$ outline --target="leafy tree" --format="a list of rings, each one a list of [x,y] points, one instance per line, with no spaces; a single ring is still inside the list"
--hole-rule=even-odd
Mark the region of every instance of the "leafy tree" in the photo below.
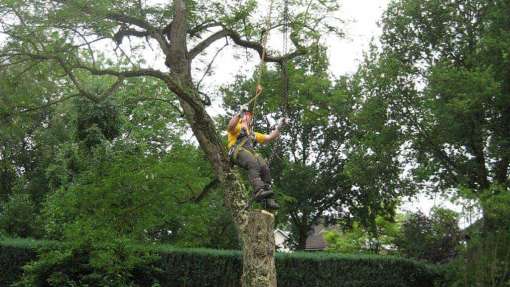
[[[395,242],[400,253],[406,256],[438,263],[443,263],[448,261],[456,256],[459,245],[462,238],[459,226],[459,215],[451,210],[436,207],[432,209],[429,217],[420,212],[408,214],[406,219],[402,225],[400,234],[396,238]]]
[[[374,58],[375,69],[380,69],[381,79],[376,87],[380,90],[379,95],[387,94],[387,102],[394,107],[395,119],[407,131],[417,165],[414,174],[416,180],[433,180],[440,189],[464,186],[481,193],[495,183],[502,184],[508,187],[508,138],[508,112],[509,106],[508,59],[505,52],[508,48],[507,36],[509,32],[508,20],[505,13],[510,7],[506,1],[455,1],[447,2],[406,0],[392,3],[383,17],[382,53]]]
[[[488,231],[483,225],[484,221],[480,220],[468,227],[464,231],[464,243],[459,250],[459,255],[449,266],[447,277],[451,286],[504,286],[509,284],[510,280],[509,274],[510,234],[509,210],[510,198],[509,194],[504,187],[500,186],[489,189],[481,195],[470,192],[465,196],[480,198],[480,203],[489,221],[496,224]]]
[[[344,253],[365,253],[388,254],[396,253],[395,242],[401,227],[401,218],[399,218],[394,222],[385,219],[381,216],[376,217],[376,224],[377,232],[375,236],[371,235],[373,234],[371,228],[365,228],[357,221],[352,222],[351,226],[345,226],[342,231],[335,230],[327,231],[324,236],[324,238],[328,245],[328,251]]]
[[[40,236],[40,230],[38,226],[37,218],[34,218],[35,213],[35,206],[28,193],[15,192],[10,196],[9,200],[0,206],[0,229],[6,234],[10,236],[21,237],[33,236],[34,237]]]
[[[338,30],[330,21],[326,21],[328,13],[336,8],[335,1],[316,1],[308,2],[305,10],[303,2],[291,3],[289,19],[293,19],[289,25],[293,49],[288,55],[278,55],[272,52],[265,54],[262,46],[255,39],[262,35],[264,19],[252,17],[256,12],[256,2],[192,1],[176,0],[164,5],[146,4],[139,1],[120,2],[116,1],[87,2],[79,1],[56,1],[45,2],[29,0],[3,3],[0,10],[6,20],[2,32],[10,37],[0,56],[3,62],[43,62],[50,63],[61,74],[55,78],[79,95],[95,101],[102,96],[115,92],[116,88],[123,83],[125,78],[142,77],[152,77],[161,81],[166,87],[170,98],[178,103],[201,148],[207,157],[219,182],[224,185],[225,203],[232,210],[243,239],[251,238],[243,228],[247,215],[240,207],[245,205],[242,186],[236,184],[236,176],[230,173],[230,166],[223,143],[219,138],[214,122],[205,110],[206,97],[202,96],[192,73],[192,62],[214,43],[227,37],[235,44],[255,51],[267,61],[279,63],[313,50],[322,34]],[[161,61],[170,71],[148,68],[138,59],[152,44],[157,46]],[[131,37],[141,41],[132,41],[129,51],[124,51],[122,43]],[[258,276],[244,276],[245,286],[253,285],[250,281],[257,280]],[[265,280],[275,281],[274,267],[266,266],[271,277]],[[100,54],[97,42],[101,42],[101,48],[110,50],[108,55]],[[271,23],[271,30],[279,28],[283,19],[277,18],[278,23]],[[262,274],[258,267],[254,274]],[[246,263],[256,259],[246,258]],[[97,86],[96,78],[102,79]],[[111,56],[118,51],[118,57]]]
[[[290,119],[290,123],[277,143],[260,149],[269,159],[275,188],[283,204],[279,220],[291,230],[290,243],[297,249],[304,249],[308,235],[313,226],[327,217],[327,225],[339,218],[349,220],[352,216],[359,218],[361,225],[370,229],[374,238],[378,236],[377,228],[375,224],[376,217],[382,215],[392,218],[399,196],[414,193],[398,175],[405,166],[397,161],[401,140],[398,136],[398,125],[387,126],[380,123],[385,121],[385,106],[379,101],[368,102],[361,108],[364,96],[359,86],[360,79],[341,78],[334,83],[327,78],[327,61],[311,62],[314,58],[308,60],[294,61],[288,63],[288,70],[286,74],[281,70],[272,70],[266,71],[262,80],[267,91],[264,97],[256,107],[256,128],[268,132],[272,120],[287,115]],[[234,111],[246,98],[255,83],[257,74],[252,79],[240,78],[233,84],[225,89],[225,106]],[[289,78],[289,97],[287,103],[282,85],[285,81],[284,74]]]

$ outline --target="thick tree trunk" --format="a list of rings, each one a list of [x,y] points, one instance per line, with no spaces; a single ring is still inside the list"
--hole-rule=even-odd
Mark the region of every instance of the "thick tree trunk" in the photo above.
[[[226,153],[226,149],[218,134],[213,120],[207,113],[203,104],[193,83],[191,73],[191,61],[186,43],[187,22],[186,17],[186,4],[184,0],[174,0],[175,14],[169,34],[170,43],[165,63],[170,69],[170,76],[179,84],[167,83],[168,87],[177,95],[186,118],[201,148],[205,153],[213,168],[216,176],[224,188],[225,205],[230,209],[238,230],[243,246],[243,266],[242,287],[276,287],[276,274],[274,260],[275,247],[273,230],[274,222],[274,217],[270,214],[259,211],[248,211],[245,207],[250,194],[240,179],[240,175],[232,170]]]
[[[306,243],[308,236],[310,228],[311,227],[305,224],[301,224],[303,225],[298,225],[298,236],[296,250],[305,250],[306,246]]]
[[[276,280],[275,263],[274,259],[275,247],[273,230],[274,222],[274,217],[272,214],[262,210],[258,211],[253,210],[248,213],[248,221],[245,230],[241,233],[242,241],[244,246],[243,251],[243,263],[242,286],[277,286]]]
[[[241,287],[275,287],[277,286],[274,256],[275,252],[274,229],[274,216],[270,213],[260,210],[247,210],[245,206],[250,193],[242,183],[239,173],[231,172],[224,184],[225,188],[225,204],[230,208],[239,231],[239,235],[242,243],[243,265],[243,272],[241,282]]]

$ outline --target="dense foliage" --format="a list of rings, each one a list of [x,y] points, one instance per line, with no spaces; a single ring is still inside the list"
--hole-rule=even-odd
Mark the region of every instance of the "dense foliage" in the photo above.
[[[0,236],[37,238],[68,242],[64,245],[44,245],[37,258],[29,246],[8,244],[0,248],[0,279],[26,286],[47,285],[127,286],[174,283],[187,286],[236,286],[240,275],[239,253],[179,250],[155,252],[136,249],[133,244],[171,244],[179,247],[242,248],[221,188],[228,182],[222,175],[230,166],[224,155],[224,141],[218,138],[229,116],[251,97],[259,72],[250,77],[238,76],[214,101],[224,106],[226,113],[213,120],[206,111],[213,97],[203,86],[202,80],[212,75],[213,64],[205,61],[216,48],[214,59],[224,49],[212,44],[227,38],[226,44],[261,52],[259,40],[265,32],[258,1],[170,1],[161,5],[146,1],[57,1],[0,1],[0,195]],[[342,36],[341,24],[330,14],[338,8],[338,1],[289,1],[288,34],[292,52],[286,56],[273,46],[267,59],[277,64],[261,67],[264,91],[256,107],[256,129],[268,133],[277,118],[287,116],[291,121],[278,142],[260,149],[270,161],[277,198],[282,207],[277,217],[278,226],[289,231],[291,248],[304,249],[311,230],[320,223],[337,227],[324,235],[331,252],[393,254],[449,265],[448,279],[451,286],[505,286],[509,285],[510,247],[510,2],[506,0],[392,0],[381,18],[382,37],[369,48],[356,73],[333,79],[328,71],[327,51],[321,37],[329,33]],[[393,258],[298,254],[278,257],[278,286],[429,286],[437,274],[422,264]],[[479,221],[461,231],[457,213],[435,208],[429,216],[416,212],[399,219],[397,208],[403,198],[417,194],[447,193],[481,211]],[[145,53],[151,49],[159,62],[154,65],[146,63]],[[273,31],[283,28],[284,17],[275,17]],[[181,4],[187,7],[186,14],[175,13]],[[20,266],[35,258],[20,276]],[[283,10],[283,0],[274,10]]]
[[[446,209],[435,208],[431,211],[431,215],[427,216],[420,212],[409,214],[402,224],[401,232],[395,241],[395,243],[400,253],[406,256],[437,263],[446,262],[454,258],[457,253],[461,241],[463,240],[459,226],[458,214]]]
[[[292,254],[278,254],[276,258],[279,286],[354,286],[358,287],[379,286],[408,286],[419,287],[431,286],[436,282],[440,282],[441,277],[436,269],[425,264],[410,260],[393,257],[371,256],[346,256],[317,253],[313,254],[299,253]],[[159,281],[160,286],[228,286],[237,287],[240,283],[241,268],[240,253],[236,251],[224,251],[201,249],[177,249],[157,245],[150,248],[132,247],[140,252],[157,252],[161,258],[152,264],[158,267],[154,270],[133,268],[132,272],[137,276],[135,285],[118,285],[121,286],[152,286],[154,282]],[[115,262],[108,265],[102,264],[97,262],[87,265],[90,254],[74,254],[60,254],[60,258],[53,261],[44,261],[47,266],[29,265],[29,274],[36,275],[41,279],[46,278],[73,280],[96,280],[105,274],[116,275],[108,272],[130,271],[128,269],[120,270],[113,269]],[[41,243],[16,240],[7,240],[0,243],[0,256],[1,270],[11,270],[12,274],[0,280],[12,280],[16,276],[20,276],[19,267],[36,254],[31,251],[35,244],[41,245]],[[53,285],[37,285],[40,286],[63,286],[61,281],[54,281]],[[118,286],[112,285],[93,285],[95,286]],[[73,281],[79,284],[85,281]],[[102,281],[98,284],[104,284],[108,281]],[[0,281],[3,284],[10,281]]]

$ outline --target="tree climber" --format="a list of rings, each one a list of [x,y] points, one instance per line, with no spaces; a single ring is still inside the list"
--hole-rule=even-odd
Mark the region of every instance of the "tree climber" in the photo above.
[[[229,122],[227,130],[228,136],[228,142],[229,156],[234,163],[242,168],[247,170],[249,181],[253,189],[253,196],[254,200],[263,204],[268,209],[277,210],[279,206],[274,199],[274,193],[271,188],[271,180],[270,171],[266,161],[258,154],[254,150],[256,143],[265,144],[281,136],[279,130],[289,121],[285,118],[281,119],[276,127],[269,135],[256,132],[253,131],[253,115],[247,106],[242,106],[239,113],[233,116]],[[257,93],[261,92],[262,88],[259,84],[257,87]]]

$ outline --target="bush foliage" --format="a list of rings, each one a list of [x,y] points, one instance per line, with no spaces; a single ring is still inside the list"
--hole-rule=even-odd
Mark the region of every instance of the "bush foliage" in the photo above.
[[[388,286],[433,286],[436,281],[441,280],[440,274],[434,267],[415,261],[389,256],[350,256],[321,253],[293,253],[289,254],[278,254],[276,258],[278,286],[306,287],[311,286],[348,286],[353,287]],[[136,250],[142,254],[149,251],[159,254],[159,258],[145,268],[138,266],[127,266],[126,269],[132,268],[125,286],[210,286],[235,287],[240,286],[240,278],[242,269],[241,254],[237,251],[229,251],[205,249],[182,249],[161,245],[149,247],[131,246],[129,250]],[[23,265],[33,278],[37,278],[39,286],[63,286],[47,283],[52,279],[58,278],[76,282],[76,278],[88,278],[82,272],[86,272],[87,260],[76,253],[61,260],[56,260],[51,267],[47,259],[45,268],[36,268],[46,252],[34,263],[26,264],[37,257],[35,249],[52,245],[47,242],[19,240],[3,240],[0,244],[0,286],[8,286],[22,277]],[[109,269],[95,269],[95,276],[108,278]],[[94,273],[89,271],[88,276]]]

